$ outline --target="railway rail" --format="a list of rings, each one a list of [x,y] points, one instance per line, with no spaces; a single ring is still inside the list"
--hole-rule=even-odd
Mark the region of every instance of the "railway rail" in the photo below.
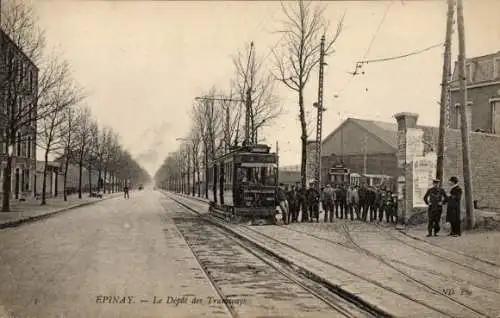
[[[254,317],[259,316],[257,306],[281,315],[289,316],[299,310],[302,317],[392,317],[386,313],[369,308],[365,308],[359,303],[354,304],[331,292],[325,284],[316,281],[303,272],[263,251],[258,249],[250,242],[233,235],[212,220],[196,217],[176,217],[174,222],[221,299],[228,300],[225,304],[232,317]],[[183,203],[170,198],[195,215],[200,216],[198,212]],[[246,302],[242,305],[233,305],[235,297]],[[266,297],[271,299],[266,304]]]
[[[492,317],[488,313],[473,307],[456,299],[443,294],[443,292],[411,276],[394,264],[398,260],[388,260],[378,255],[371,253],[359,245],[352,237],[349,229],[344,227],[341,229],[345,235],[345,239],[337,241],[332,240],[307,232],[292,228],[288,226],[281,226],[280,228],[301,233],[352,251],[353,250],[367,257],[371,257],[399,274],[406,280],[417,286],[431,297],[437,296],[444,297],[455,306],[460,307],[469,312],[471,316],[480,317]],[[286,248],[323,264],[348,273],[348,274],[394,294],[425,307],[440,316],[453,317],[458,317],[454,313],[428,303],[424,298],[417,299],[408,294],[396,290],[367,277],[358,274],[329,261],[298,248],[264,233],[261,229],[242,225],[238,229],[251,234],[272,243],[271,245],[275,246],[277,250]],[[448,257],[432,252],[426,251],[422,248],[416,248],[416,249],[450,262],[455,266],[465,265],[467,266],[461,266],[469,270],[488,275],[495,280],[495,275],[486,271],[459,263]],[[497,289],[484,286],[480,284],[462,279],[461,281],[481,289],[491,292],[497,296],[500,295]],[[415,270],[429,270],[416,267],[400,261],[400,265],[411,267]],[[451,275],[446,275],[450,280],[460,281],[460,279]],[[437,276],[442,274],[431,270],[431,275]],[[413,244],[407,243],[408,246],[413,247]],[[204,202],[201,199],[196,201]],[[483,262],[485,265],[490,263]]]

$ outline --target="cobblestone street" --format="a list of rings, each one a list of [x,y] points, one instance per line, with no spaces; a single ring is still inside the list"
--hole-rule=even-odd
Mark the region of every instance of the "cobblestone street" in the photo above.
[[[491,239],[497,237],[498,232],[485,232],[465,233],[461,238],[447,237],[427,238],[420,236],[419,230],[409,230],[407,234],[396,231],[393,226],[372,224],[356,221],[337,220],[332,223],[298,223],[287,226],[275,226],[253,227],[232,226],[234,230],[254,240],[266,248],[273,250],[288,259],[315,272],[399,317],[496,317],[500,311],[498,300],[500,296],[500,267],[498,247]],[[201,211],[206,211],[206,204],[198,200],[182,199]],[[477,249],[466,248],[474,244]],[[478,244],[483,239],[483,245]]]
[[[162,194],[150,192],[133,192],[130,200],[117,198],[80,208],[42,221],[17,228],[4,229],[0,231],[0,317],[30,318],[35,317],[201,317],[227,317],[225,306],[220,304],[182,304],[183,295],[190,301],[195,297],[205,300],[217,296],[186,244],[161,206]],[[175,296],[180,303],[175,305]]]

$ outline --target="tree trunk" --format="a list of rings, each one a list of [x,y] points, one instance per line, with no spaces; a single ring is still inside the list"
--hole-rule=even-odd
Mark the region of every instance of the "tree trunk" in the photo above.
[[[42,198],[41,205],[46,205],[46,185],[47,181],[48,155],[48,150],[46,150],[44,156],[44,168],[43,172],[42,189]]]
[[[207,146],[205,143],[205,149],[204,153],[205,153],[204,157],[205,171],[205,198],[209,199],[208,198],[208,178],[209,172],[208,163],[208,159]]]
[[[64,176],[64,185],[63,189],[64,193],[64,201],[67,201],[67,177],[69,165],[69,160],[68,157],[65,161]]]
[[[102,175],[102,170],[100,167],[98,170],[98,191],[96,192],[100,192],[101,190],[101,185],[103,185],[103,183],[101,183]]]
[[[91,196],[92,192],[92,176],[91,178],[92,168],[90,164],[88,167],[88,173],[89,189],[89,197]]]
[[[301,127],[301,185],[304,190],[306,186],[306,179],[307,157],[307,128],[305,115],[304,104],[303,91],[304,90],[300,89],[299,94],[299,115]]]
[[[107,169],[104,169],[103,174],[103,194],[106,194],[106,192],[109,188],[109,186],[107,182],[106,182],[108,174]]]
[[[7,164],[4,170],[3,191],[2,213],[3,212],[10,212],[10,202],[12,175],[12,156],[8,155],[7,158]]]
[[[82,186],[83,168],[83,163],[80,159],[79,166],[79,181],[78,198],[81,199],[82,197]]]

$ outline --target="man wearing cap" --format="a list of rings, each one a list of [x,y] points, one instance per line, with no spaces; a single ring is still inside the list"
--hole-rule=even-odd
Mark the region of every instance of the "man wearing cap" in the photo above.
[[[447,201],[447,196],[445,192],[439,185],[440,181],[436,179],[433,182],[433,187],[429,188],[424,196],[424,201],[428,206],[428,233],[427,237],[432,236],[434,230],[434,236],[436,236],[440,230],[440,225],[439,225],[442,213],[442,205]]]
[[[328,183],[323,191],[324,213],[324,222],[329,222],[327,221],[333,222],[334,209],[333,208],[335,197],[335,192],[333,188]]]

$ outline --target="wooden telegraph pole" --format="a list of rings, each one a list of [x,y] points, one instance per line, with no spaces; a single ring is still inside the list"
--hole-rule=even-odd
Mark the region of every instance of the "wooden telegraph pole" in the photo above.
[[[449,76],[451,68],[451,46],[453,27],[454,5],[455,0],[448,0],[447,20],[446,27],[444,58],[441,86],[440,107],[439,136],[437,159],[436,178],[441,181],[441,185],[443,185],[444,158],[445,146],[445,139],[446,127],[448,126],[447,119],[447,115],[449,111],[449,101],[448,97],[449,85]]]
[[[319,193],[321,190],[321,156],[322,144],[321,146],[322,138],[322,113],[326,110],[323,106],[323,88],[324,70],[324,66],[327,64],[324,62],[325,50],[324,46],[325,44],[325,38],[324,34],[321,38],[320,47],[319,70],[318,100],[313,106],[317,108],[317,118],[316,151],[316,165],[315,174],[316,188]]]
[[[470,130],[467,118],[467,105],[466,60],[465,39],[464,28],[463,5],[462,0],[457,0],[457,23],[459,47],[458,63],[458,67],[460,86],[460,106],[461,126],[462,148],[463,173],[465,193],[466,212],[467,220],[466,228],[470,230],[474,227],[474,211],[472,191],[473,191],[471,179],[472,171],[471,173],[470,158],[471,154],[470,149]]]

